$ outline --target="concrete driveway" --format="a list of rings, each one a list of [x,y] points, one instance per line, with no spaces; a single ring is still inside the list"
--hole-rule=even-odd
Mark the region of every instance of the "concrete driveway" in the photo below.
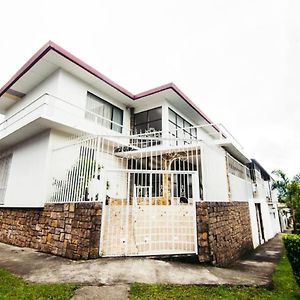
[[[281,238],[279,235],[255,251],[250,257],[237,262],[229,268],[220,268],[189,263],[184,263],[176,261],[166,261],[148,258],[101,258],[93,260],[83,261],[75,261],[38,252],[32,249],[17,247],[0,243],[0,267],[5,268],[31,282],[48,283],[66,282],[69,283],[78,283],[84,285],[106,285],[129,284],[134,282],[145,283],[158,283],[210,285],[224,284],[235,285],[248,285],[265,286],[270,284],[273,271],[282,251],[282,243]]]

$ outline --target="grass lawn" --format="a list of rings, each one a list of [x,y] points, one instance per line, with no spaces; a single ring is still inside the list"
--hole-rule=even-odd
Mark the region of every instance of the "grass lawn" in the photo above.
[[[3,269],[0,269],[0,299],[15,300],[28,299],[32,300],[53,299],[61,300],[66,299],[70,299],[74,293],[75,289],[79,287],[71,284],[33,284],[27,283],[22,279],[18,277]]]
[[[136,283],[131,285],[130,296],[131,294],[130,300],[141,299],[157,299],[161,300],[166,299],[226,299],[252,299],[277,299],[279,300],[300,299],[300,290],[293,276],[291,267],[286,256],[284,255],[277,266],[274,275],[273,275],[274,289],[270,290],[258,287],[248,287],[236,286],[232,287],[223,285],[210,287],[204,286],[171,285],[147,284],[140,284]]]

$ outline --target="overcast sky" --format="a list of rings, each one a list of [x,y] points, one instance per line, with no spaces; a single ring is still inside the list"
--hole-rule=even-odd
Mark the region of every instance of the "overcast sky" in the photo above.
[[[244,147],[249,156],[256,159],[269,171],[279,168],[283,170],[291,177],[300,171],[300,100],[300,1],[276,0],[265,0],[183,1],[140,1],[123,0],[117,1],[87,0],[83,1],[31,0],[22,1],[10,0],[1,2],[0,30],[1,34],[0,57],[0,86],[4,85],[13,74],[43,45],[50,39],[132,92],[137,93],[168,82],[173,82],[186,94],[215,122],[223,123]]]

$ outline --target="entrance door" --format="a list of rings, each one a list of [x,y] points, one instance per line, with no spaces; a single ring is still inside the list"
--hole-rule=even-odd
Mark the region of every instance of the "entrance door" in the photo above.
[[[100,248],[100,255],[105,256],[126,256],[149,255],[176,254],[188,254],[197,252],[195,199],[199,193],[196,184],[196,172],[185,172],[184,180],[179,181],[178,172],[174,171],[165,172],[154,171],[156,172],[146,171],[140,173],[131,171],[127,172],[125,185],[127,188],[125,196],[117,198],[107,194],[103,209]]]
[[[258,228],[259,243],[262,244],[265,242],[264,231],[262,219],[261,206],[261,204],[257,203],[255,204],[256,212],[256,216]]]

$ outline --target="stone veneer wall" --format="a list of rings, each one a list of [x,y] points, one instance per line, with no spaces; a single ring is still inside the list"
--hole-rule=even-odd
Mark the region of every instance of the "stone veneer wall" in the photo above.
[[[68,203],[66,204],[46,204],[44,208],[0,208],[0,242],[6,243],[23,247],[28,247],[37,249],[44,252],[62,256],[73,259],[82,259],[95,258],[99,256],[99,248],[101,224],[102,204],[98,203]],[[253,249],[249,210],[248,202],[199,202],[197,205],[197,225],[199,252],[198,254],[200,262],[212,262],[213,264],[223,266],[229,264],[238,258],[246,252]]]
[[[249,207],[247,202],[199,202],[197,205],[197,223],[199,254],[199,258],[200,262],[211,262],[216,265],[225,266],[233,262],[247,252],[253,249]]]
[[[66,204],[46,204],[44,208],[0,208],[0,242],[6,243],[23,247],[28,247],[37,249],[44,252],[62,256],[73,259],[82,259],[95,258],[99,256],[99,248],[101,221],[102,204],[98,203],[68,203]]]

